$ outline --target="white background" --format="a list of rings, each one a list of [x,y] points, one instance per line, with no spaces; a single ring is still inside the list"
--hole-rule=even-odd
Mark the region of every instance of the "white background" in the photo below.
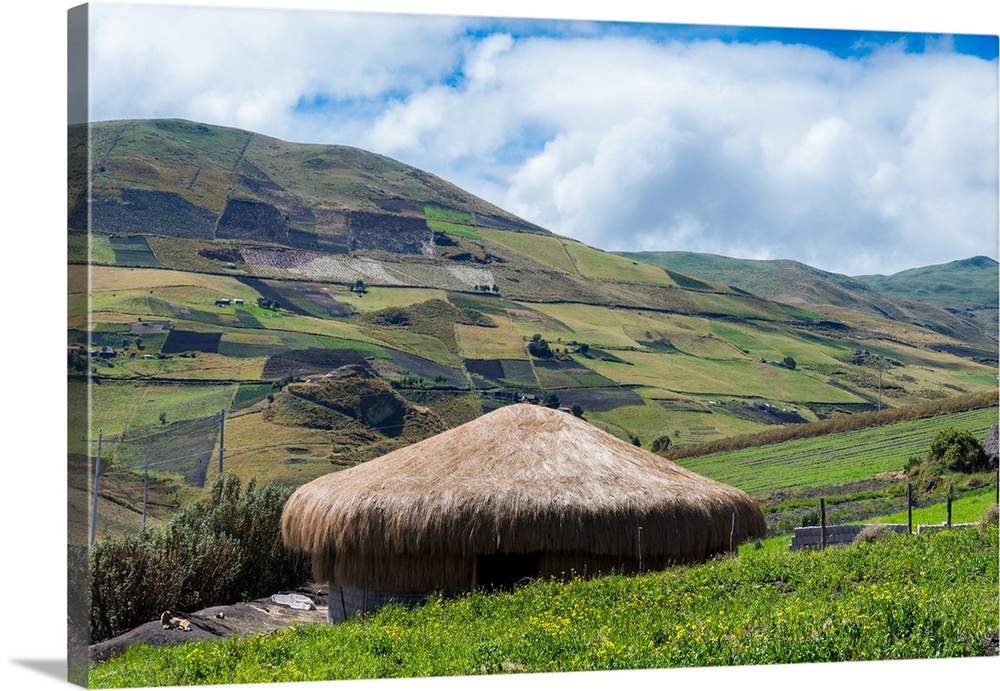
[[[12,690],[65,687],[65,392],[63,348],[65,341],[65,263],[66,11],[77,3],[50,0],[22,1],[6,6],[3,27],[3,130],[0,166],[5,214],[0,219],[0,259],[3,263],[3,397],[4,447],[2,587],[3,686]],[[378,11],[656,21],[665,22],[997,34],[997,11],[979,0],[913,4],[847,0],[825,4],[758,0],[753,3],[704,0],[666,9],[641,0],[555,2],[551,0],[481,0],[475,4],[444,0],[422,0],[418,2],[305,0],[228,2],[216,0],[196,4]],[[927,689],[1000,679],[1000,658],[962,660],[864,663],[548,675],[527,675],[419,680],[336,682],[272,685],[273,689],[541,689],[573,684],[587,689],[616,685],[637,689],[739,685],[753,689],[803,686],[813,690],[885,687]]]

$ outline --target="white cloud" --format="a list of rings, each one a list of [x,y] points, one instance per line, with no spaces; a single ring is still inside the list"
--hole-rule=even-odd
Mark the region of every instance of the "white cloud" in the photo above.
[[[91,107],[94,120],[121,117],[183,117],[251,129],[298,141],[337,132],[350,122],[320,122],[294,110],[301,101],[363,101],[383,98],[386,93],[424,90],[451,72],[460,54],[463,23],[447,17],[424,18],[386,15],[143,5],[99,5],[91,5]]]
[[[906,54],[902,45],[875,46],[865,58],[843,59],[812,47],[774,43],[752,45],[702,41],[656,43],[620,32],[603,37],[591,26],[577,38],[523,37],[502,28],[486,35],[456,18],[328,13],[203,10],[139,6],[98,12],[93,27],[94,117],[180,117],[238,126],[297,141],[324,141],[362,146],[429,170],[554,231],[606,249],[684,249],[742,256],[795,258],[833,270],[856,273],[885,272],[977,254],[997,255],[997,63],[953,53],[951,38],[939,39],[925,55]]]
[[[744,255],[796,258],[825,268],[852,273],[886,272],[978,254],[997,255],[997,116],[996,63],[947,54],[849,62],[803,49],[709,45],[692,47],[682,60],[663,49],[662,60],[642,74],[621,71],[620,83],[645,83],[649,89],[642,103],[622,103],[615,122],[590,135],[582,151],[582,123],[566,122],[559,138],[512,175],[506,206],[551,228],[608,249],[623,249],[637,243],[648,249],[682,249]],[[607,110],[599,95],[581,88],[578,97],[590,93],[598,110]],[[647,105],[641,127],[633,115],[640,105]],[[574,142],[573,156],[565,155],[568,142]]]

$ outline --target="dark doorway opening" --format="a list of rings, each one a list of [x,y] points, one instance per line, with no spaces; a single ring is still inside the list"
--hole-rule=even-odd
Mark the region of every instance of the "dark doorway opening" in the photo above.
[[[476,565],[476,577],[477,585],[488,590],[501,589],[511,589],[523,579],[528,578],[533,579],[538,577],[541,553],[508,554],[504,553],[486,555],[478,554]]]

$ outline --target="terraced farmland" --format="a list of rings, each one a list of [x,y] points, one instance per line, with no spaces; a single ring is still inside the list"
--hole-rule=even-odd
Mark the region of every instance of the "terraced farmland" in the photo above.
[[[969,430],[981,440],[991,425],[998,421],[997,407],[991,407],[860,430],[678,460],[681,465],[701,474],[740,488],[754,495],[760,495],[780,490],[790,492],[840,485],[870,479],[881,473],[901,471],[911,457],[926,454],[937,431],[949,427]]]
[[[896,408],[996,386],[995,343],[965,342],[965,318],[940,309],[909,309],[878,296],[878,305],[895,319],[845,301],[827,305],[777,302],[673,266],[662,268],[554,235],[404,163],[351,148],[291,144],[253,133],[179,121],[130,121],[92,125],[95,158],[77,160],[69,192],[69,365],[81,388],[89,373],[95,418],[85,421],[86,397],[73,391],[71,451],[84,455],[98,425],[109,435],[147,433],[168,439],[167,427],[229,410],[235,468],[293,483],[387,449],[385,440],[372,440],[356,427],[307,431],[264,421],[264,412],[289,378],[320,375],[346,363],[371,368],[383,386],[454,424],[505,402],[479,390],[511,389],[500,396],[560,394],[562,404],[582,406],[586,420],[645,446],[667,437],[673,450],[784,424],[885,407]],[[793,487],[853,477],[899,460],[873,460],[859,454],[845,459],[844,477],[806,467]],[[779,467],[759,458],[741,481],[780,484]],[[527,347],[537,333],[556,355],[534,359]],[[98,206],[88,227],[83,190],[88,179]],[[796,407],[795,415],[745,415],[752,405],[755,411]],[[174,483],[195,482],[202,476],[175,467]],[[751,461],[708,461],[733,473]],[[806,446],[793,452],[798,463],[822,454]],[[909,443],[883,440],[897,454]]]

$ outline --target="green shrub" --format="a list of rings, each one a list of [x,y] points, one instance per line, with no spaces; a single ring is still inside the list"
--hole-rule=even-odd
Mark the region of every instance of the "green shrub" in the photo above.
[[[529,342],[528,347],[529,353],[536,358],[549,358],[553,356],[553,353],[547,341],[541,338],[535,339],[533,336],[533,340]]]
[[[271,483],[258,487],[254,477],[248,481],[245,490],[241,491],[239,475],[229,471],[215,481],[210,491],[210,501],[192,506],[183,511],[172,521],[171,525],[187,526],[195,533],[208,535],[232,541],[238,548],[239,558],[229,589],[222,594],[227,601],[251,599],[284,587],[299,585],[309,575],[308,559],[285,550],[280,533],[281,514],[285,503],[293,490]]]
[[[297,586],[309,576],[308,558],[285,551],[280,534],[281,511],[292,490],[270,483],[259,488],[252,478],[242,490],[239,476],[230,471],[216,479],[211,488],[209,501],[186,507],[163,529],[148,531],[138,536],[104,540],[93,547],[90,557],[91,609],[91,640],[101,640],[156,618],[165,609],[192,611],[213,605],[252,599]]]
[[[1000,518],[1000,508],[998,508],[998,504],[995,503],[987,509],[981,519],[978,525],[981,530],[985,530],[990,526],[997,526]]]
[[[883,524],[870,524],[863,527],[853,541],[857,543],[868,543],[880,540],[895,534],[893,530],[890,526]]]
[[[194,533],[183,527],[173,527],[160,531],[150,531],[141,535],[101,541],[91,550],[90,567],[91,586],[90,617],[91,640],[100,640],[123,632],[141,623],[155,619],[166,609],[188,610],[199,609],[220,597],[228,582],[238,558],[235,545],[228,540]]]
[[[652,452],[659,453],[662,451],[666,451],[670,446],[671,442],[669,435],[662,435],[654,440],[651,447]]]
[[[560,398],[556,393],[552,392],[548,392],[543,395],[541,401],[542,405],[554,409],[558,408],[560,405]]]
[[[931,445],[931,458],[954,471],[968,473],[986,468],[986,457],[981,442],[968,430],[957,430],[953,428],[946,428],[937,433]]]

